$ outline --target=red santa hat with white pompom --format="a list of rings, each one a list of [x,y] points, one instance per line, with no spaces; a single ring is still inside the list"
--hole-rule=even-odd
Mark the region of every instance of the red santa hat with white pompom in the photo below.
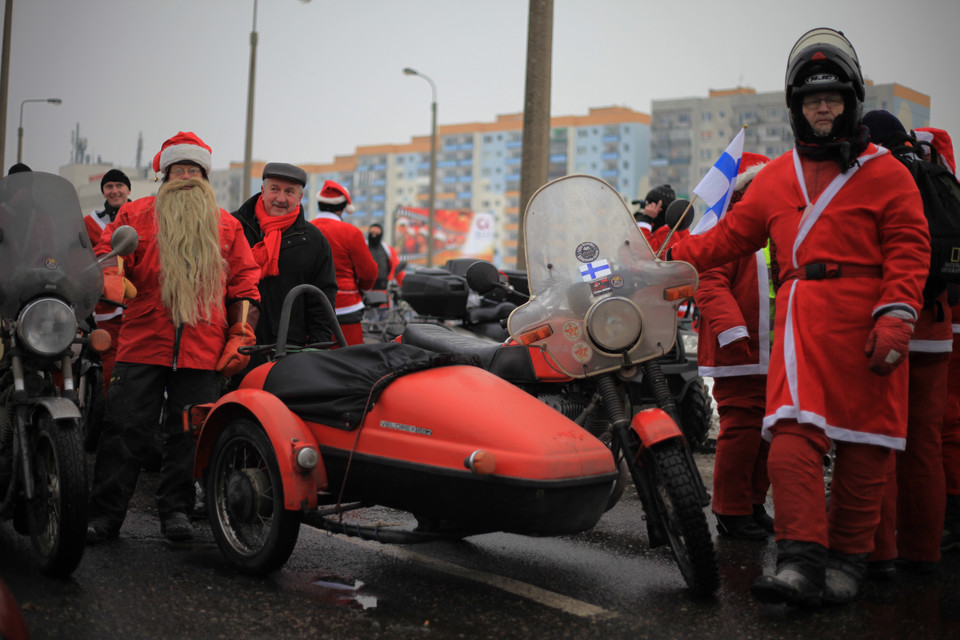
[[[212,149],[192,132],[185,132],[181,131],[163,143],[161,150],[156,155],[153,160],[153,171],[166,173],[167,168],[173,164],[184,162],[192,162],[203,168],[208,176],[212,167]]]
[[[338,212],[342,211],[349,214],[354,212],[356,208],[352,205],[348,189],[332,180],[326,180],[317,195],[317,200],[320,210],[325,211]]]

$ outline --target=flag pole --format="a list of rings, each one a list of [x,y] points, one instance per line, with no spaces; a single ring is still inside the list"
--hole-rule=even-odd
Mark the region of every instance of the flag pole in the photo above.
[[[680,225],[685,217],[692,209],[693,203],[698,197],[695,193],[690,201],[689,201],[687,206],[674,225],[669,231],[664,241],[661,245],[656,254],[655,259],[659,260],[661,254],[667,246],[674,233]],[[667,214],[664,210],[663,215]]]

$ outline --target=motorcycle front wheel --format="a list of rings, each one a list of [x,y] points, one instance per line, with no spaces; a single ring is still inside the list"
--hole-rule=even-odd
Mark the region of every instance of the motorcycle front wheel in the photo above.
[[[720,578],[715,551],[709,527],[699,497],[698,487],[699,477],[690,470],[686,456],[681,449],[683,442],[671,441],[659,444],[647,452],[652,462],[654,495],[672,553],[686,583],[694,594],[700,596],[712,595],[720,585]]]
[[[80,424],[74,419],[55,420],[49,415],[41,412],[32,441],[33,472],[35,487],[35,498],[26,506],[32,544],[38,559],[41,572],[52,577],[68,577],[80,563],[85,549],[88,512],[88,495],[86,461]]]
[[[233,565],[247,573],[264,574],[281,567],[289,557],[297,541],[300,524],[299,512],[284,509],[284,497],[280,470],[270,439],[259,425],[249,420],[241,419],[227,425],[214,444],[211,464],[207,472],[207,489],[206,493],[208,516],[214,536],[221,551]]]

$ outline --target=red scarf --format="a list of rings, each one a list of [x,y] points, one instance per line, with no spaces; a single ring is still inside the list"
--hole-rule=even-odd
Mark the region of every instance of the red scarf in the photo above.
[[[299,214],[299,207],[291,213],[279,216],[271,216],[267,213],[261,197],[256,200],[255,211],[264,238],[251,248],[255,259],[261,267],[261,281],[264,277],[278,275],[278,259],[282,233],[288,229],[296,220]]]

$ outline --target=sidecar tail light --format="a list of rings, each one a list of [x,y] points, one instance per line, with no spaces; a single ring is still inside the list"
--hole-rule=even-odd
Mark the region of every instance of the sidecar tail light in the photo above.
[[[106,330],[100,329],[95,329],[88,337],[89,345],[95,352],[100,353],[104,352],[109,349],[112,341],[110,334]]]
[[[496,467],[496,461],[495,457],[492,453],[481,450],[476,450],[467,457],[464,462],[465,467],[478,475],[488,475],[493,473]]]
[[[665,288],[663,295],[665,300],[669,301],[685,299],[694,297],[695,287],[693,284],[688,284]]]
[[[304,446],[296,450],[296,462],[299,467],[305,470],[310,470],[316,467],[319,462],[320,457],[318,451],[312,447]]]

